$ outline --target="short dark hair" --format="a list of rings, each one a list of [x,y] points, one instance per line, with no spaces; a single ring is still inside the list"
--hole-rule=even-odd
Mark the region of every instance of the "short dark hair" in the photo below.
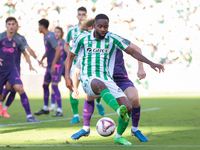
[[[85,11],[87,14],[87,9],[86,8],[82,6],[83,7],[80,7],[76,10],[79,11]]]
[[[61,31],[61,37],[63,37],[64,33],[62,28],[58,26],[54,29],[57,29]]]
[[[42,25],[47,29],[48,29],[49,25],[49,21],[46,19],[41,19],[40,21],[39,19],[39,24]]]
[[[109,19],[107,15],[103,14],[98,14],[95,18],[95,22],[99,20],[100,19],[104,19],[108,20],[109,23]]]
[[[6,19],[6,23],[13,20],[17,23],[17,21],[15,17],[9,17]]]

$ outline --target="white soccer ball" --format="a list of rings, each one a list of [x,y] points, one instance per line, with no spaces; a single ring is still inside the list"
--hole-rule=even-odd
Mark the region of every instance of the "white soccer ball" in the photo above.
[[[112,135],[115,131],[116,125],[114,121],[110,118],[109,117],[105,117],[103,118],[102,118],[97,122],[96,127],[97,131],[101,136],[106,137]]]

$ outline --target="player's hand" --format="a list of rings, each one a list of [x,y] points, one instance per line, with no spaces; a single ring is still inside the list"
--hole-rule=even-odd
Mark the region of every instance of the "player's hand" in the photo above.
[[[144,69],[140,69],[139,71],[138,69],[137,75],[139,79],[140,80],[145,78],[146,76],[146,71],[145,73]]]
[[[37,74],[37,70],[32,67],[34,66],[30,65],[29,68],[30,71],[35,71]]]
[[[165,70],[163,65],[159,64],[152,63],[151,66],[151,68],[155,70],[157,73],[159,69],[159,74],[162,70],[163,73],[164,71]]]
[[[79,99],[78,94],[79,96],[79,92],[78,89],[74,88],[72,93],[72,97],[75,99]]]
[[[38,59],[39,66],[43,66],[43,61],[39,61]]]
[[[4,60],[0,58],[0,66],[3,66],[2,61]]]
[[[65,78],[66,80],[66,86],[71,92],[75,91],[72,89],[74,89],[73,84],[71,78]]]
[[[52,64],[51,69],[51,73],[54,74],[55,72],[55,65]]]

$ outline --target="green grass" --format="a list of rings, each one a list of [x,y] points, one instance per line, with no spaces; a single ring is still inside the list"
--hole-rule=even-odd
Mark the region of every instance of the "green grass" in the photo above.
[[[107,137],[101,137],[96,131],[95,127],[97,121],[102,117],[96,116],[91,119],[91,131],[89,137],[84,137],[76,141],[73,140],[69,137],[74,133],[81,129],[83,124],[83,120],[78,124],[70,124],[70,120],[62,120],[56,121],[22,125],[4,127],[0,127],[0,149],[40,149],[48,150],[52,149],[71,149],[69,150],[78,149],[84,150],[95,149],[117,149],[152,150],[174,150],[179,149],[183,150],[200,149],[199,134],[200,136],[200,115],[199,111],[200,101],[200,97],[154,97],[146,98],[144,97],[140,99],[142,108],[142,110],[150,108],[160,108],[159,110],[147,111],[141,113],[141,118],[139,127],[143,134],[146,135],[149,141],[144,143],[139,141],[136,137],[131,136],[130,132],[131,128],[131,121],[124,135],[127,139],[133,143],[133,147],[114,145],[113,140],[114,135]],[[19,99],[17,98],[8,110],[11,118],[6,118],[0,117],[0,125],[14,124],[19,123],[26,123],[26,116],[23,107],[22,107]],[[64,117],[56,118],[50,117],[55,113],[52,112],[48,115],[37,116],[35,117],[41,121],[48,120],[69,118],[73,116],[68,98],[64,93],[63,102]],[[39,110],[43,107],[43,102],[42,98],[38,98],[37,94],[30,96],[31,111],[34,112]],[[79,103],[79,113],[81,117],[82,114],[84,99],[82,98]],[[102,102],[105,108],[106,113],[112,113],[115,112],[103,102]],[[111,115],[110,117],[117,122],[118,115]],[[97,109],[95,109],[94,115],[98,115]],[[96,145],[102,145],[100,146],[94,146]]]

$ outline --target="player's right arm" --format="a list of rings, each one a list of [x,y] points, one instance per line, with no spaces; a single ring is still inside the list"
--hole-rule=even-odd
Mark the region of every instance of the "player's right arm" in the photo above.
[[[78,68],[76,66],[72,75],[72,80],[74,87],[73,91],[74,90],[72,93],[72,97],[75,99],[79,99],[78,95],[79,95],[78,87],[80,80],[79,81],[80,69]]]
[[[67,54],[68,55],[70,51],[70,45],[69,44],[72,39],[72,34],[71,36],[72,32],[72,30],[70,27],[67,32],[67,35],[65,40],[64,49]]]
[[[79,35],[75,41],[75,43],[71,51],[70,50],[68,57],[67,55],[67,60],[65,66],[65,77],[67,89],[68,88],[71,89],[69,90],[73,92],[73,84],[71,79],[70,78],[70,71],[74,57],[77,55],[78,55],[79,52],[82,46],[83,42],[84,39],[82,35]]]
[[[69,43],[65,42],[64,47],[64,49],[68,57],[69,51],[70,53],[70,48]]]
[[[43,55],[41,60],[37,62],[39,62],[39,65],[43,66],[43,60],[47,57],[45,52],[44,55]]]
[[[74,57],[77,55],[75,54],[70,51],[68,57],[67,55],[67,60],[65,66],[65,75],[66,85],[69,90],[73,92],[73,83],[70,77],[70,71]]]
[[[0,66],[2,66],[2,61],[4,60],[0,58]]]

